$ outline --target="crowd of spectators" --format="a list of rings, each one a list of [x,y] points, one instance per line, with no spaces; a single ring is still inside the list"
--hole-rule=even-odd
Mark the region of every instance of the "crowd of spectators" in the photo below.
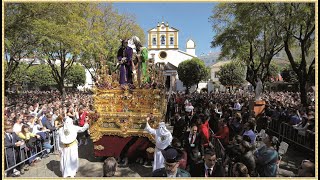
[[[202,177],[209,174],[200,174],[196,172],[202,162],[205,161],[205,152],[208,148],[214,151],[221,151],[221,146],[226,153],[223,157],[216,157],[214,158],[218,168],[213,169],[217,171],[223,167],[223,173],[216,172],[215,176],[269,177],[273,177],[277,176],[281,156],[278,152],[280,143],[277,134],[270,132],[259,138],[259,131],[263,129],[268,130],[270,121],[275,121],[288,124],[302,135],[309,133],[315,133],[315,127],[314,118],[315,106],[313,94],[308,93],[308,101],[311,106],[303,107],[300,102],[299,93],[285,92],[266,92],[262,94],[262,99],[266,101],[265,109],[262,114],[256,116],[253,110],[254,102],[254,94],[242,91],[236,92],[194,93],[189,95],[182,93],[173,93],[168,103],[166,122],[174,126],[173,132],[173,136],[183,143],[182,145],[187,155],[185,159],[187,163],[184,167],[194,177]],[[218,138],[221,145],[218,149],[214,143]],[[310,162],[314,164],[314,159],[310,158]],[[311,137],[308,141],[315,141]]]
[[[21,175],[26,170],[33,166],[43,158],[47,158],[53,151],[53,145],[57,150],[59,145],[58,135],[56,130],[62,126],[64,117],[69,116],[74,120],[74,124],[82,125],[89,111],[93,111],[93,105],[92,94],[84,92],[74,91],[67,92],[64,98],[61,96],[58,91],[24,91],[17,93],[8,93],[5,98],[4,118],[5,124],[5,141],[6,169],[11,167],[18,163],[23,162],[18,166],[6,172],[8,177]],[[88,131],[79,135],[78,137],[80,144],[86,144],[88,136]]]
[[[189,172],[191,177],[221,177],[225,176],[254,177],[258,176],[263,177],[276,176],[280,157],[278,152],[279,144],[278,138],[269,133],[259,140],[258,133],[261,129],[268,129],[268,122],[275,121],[289,124],[302,135],[315,133],[314,113],[315,109],[314,97],[309,92],[308,97],[311,106],[303,107],[300,102],[299,93],[283,92],[266,92],[261,96],[266,103],[265,111],[260,116],[255,116],[253,110],[254,100],[254,94],[242,91],[232,92],[194,93],[188,95],[180,92],[172,94],[168,102],[166,119],[174,128],[172,132],[174,139],[171,146],[178,150],[182,155],[179,160],[175,159],[179,166],[171,166]],[[35,155],[38,150],[34,148],[45,149],[43,153],[35,156],[16,168],[22,173],[42,158],[46,158],[52,151],[54,140],[58,141],[54,133],[63,123],[63,117],[68,116],[72,118],[77,125],[82,126],[88,112],[94,111],[92,94],[83,92],[68,92],[63,99],[57,91],[27,91],[19,93],[9,93],[5,98],[5,130],[6,164],[8,168],[26,159],[19,151],[21,146],[26,145],[24,149],[28,157]],[[301,164],[305,171],[300,170],[298,176],[314,176],[314,158]],[[85,144],[88,137],[88,132],[79,135],[79,145]],[[115,163],[109,161],[103,168],[114,170]],[[7,176],[16,176],[13,170],[7,171]],[[218,153],[223,147],[225,154],[222,158]],[[40,141],[41,147],[33,146]],[[104,176],[113,176],[114,172],[110,175],[105,173]],[[217,141],[221,145],[218,150]],[[13,159],[13,154],[18,158]],[[259,146],[257,141],[261,141]]]

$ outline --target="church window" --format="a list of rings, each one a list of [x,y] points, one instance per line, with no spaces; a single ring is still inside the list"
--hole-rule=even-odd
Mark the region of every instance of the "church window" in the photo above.
[[[170,45],[174,45],[174,37],[170,37]]]
[[[161,45],[165,45],[165,36],[163,34],[161,37]]]
[[[161,59],[165,59],[167,57],[167,53],[165,51],[161,51],[159,54],[159,58]]]
[[[156,45],[156,37],[153,37],[152,40],[152,45]]]

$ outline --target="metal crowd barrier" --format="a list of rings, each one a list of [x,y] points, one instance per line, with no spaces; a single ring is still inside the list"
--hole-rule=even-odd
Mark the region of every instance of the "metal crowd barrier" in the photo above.
[[[220,140],[221,139],[213,138],[211,140],[212,145],[213,144],[216,154],[217,159],[219,159],[220,160],[222,164],[224,164],[225,158],[225,149],[222,144]],[[210,127],[211,136],[211,138],[214,133]]]
[[[279,141],[287,141],[309,151],[314,152],[315,146],[315,136],[314,134],[307,131],[306,130],[305,136],[299,134],[297,129],[296,129],[291,125],[285,122],[281,119],[272,119],[269,123],[268,121],[267,129],[266,127],[267,132],[271,132],[275,134],[279,137]]]
[[[280,124],[279,131],[279,140],[282,141],[286,140],[299,146],[310,151],[314,152],[315,147],[314,144],[315,136],[314,134],[307,131],[306,130],[305,135],[302,135],[298,133],[300,132],[291,125],[283,122],[283,123]]]
[[[14,165],[10,167],[9,167],[7,154],[6,152],[7,152],[9,148],[7,147],[5,147],[5,153],[6,166],[5,173],[6,173],[11,170],[16,168],[21,165],[33,158],[37,157],[37,156],[42,154],[47,150],[43,148],[43,144],[41,140],[37,140],[35,144],[35,154],[33,155],[31,155],[31,151],[30,153],[31,157],[27,157],[29,156],[26,150],[26,144],[23,145],[17,148],[14,147],[11,149],[13,149],[13,153]],[[54,152],[58,150],[57,139],[57,132],[55,131],[49,133],[49,143],[54,146],[52,148]],[[17,152],[16,148],[19,152],[18,156],[19,155],[20,162],[17,162],[17,158],[16,156]],[[51,142],[51,138],[52,136],[52,140]],[[38,153],[38,149],[40,149],[39,151]]]
[[[223,162],[225,158],[225,149],[219,139],[215,138],[213,139],[214,143],[213,144],[214,146],[217,158],[217,159],[221,159],[222,161]]]
[[[280,130],[280,126],[282,122],[280,119],[273,119],[270,121],[268,121],[267,126],[266,130],[267,128],[267,130],[277,134],[279,134]]]

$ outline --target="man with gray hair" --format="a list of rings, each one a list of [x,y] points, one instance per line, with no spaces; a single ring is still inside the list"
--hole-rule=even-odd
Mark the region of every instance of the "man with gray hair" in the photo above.
[[[114,176],[116,171],[117,171],[117,164],[118,166],[116,159],[113,157],[109,157],[104,161],[103,168],[103,177],[112,177]]]

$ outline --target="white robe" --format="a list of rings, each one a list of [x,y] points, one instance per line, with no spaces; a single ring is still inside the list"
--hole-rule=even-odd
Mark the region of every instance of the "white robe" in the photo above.
[[[64,147],[63,143],[61,141],[61,134],[63,133],[61,129],[63,129],[64,128],[60,128],[59,135],[59,146],[61,154],[60,167],[60,169],[64,178],[69,176],[71,177],[75,177],[79,167],[78,148],[78,142],[77,142],[73,145],[69,147]],[[87,123],[82,127],[76,126],[72,127],[79,133],[79,132],[83,132],[88,129],[89,125]],[[74,140],[78,141],[76,139],[76,138]]]
[[[150,127],[150,126],[147,121],[146,125],[145,130],[150,133],[150,134],[155,135],[156,145],[154,156],[153,171],[155,171],[157,169],[163,168],[165,160],[162,154],[161,150],[163,150],[171,144],[172,138],[171,132],[167,130],[164,123],[159,123],[159,127],[158,129],[154,129]]]

